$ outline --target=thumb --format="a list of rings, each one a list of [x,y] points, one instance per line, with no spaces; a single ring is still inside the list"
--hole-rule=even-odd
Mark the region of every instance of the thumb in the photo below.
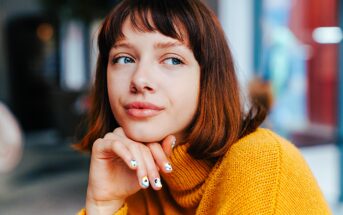
[[[176,143],[176,139],[175,136],[171,135],[167,136],[162,142],[162,146],[163,150],[168,157],[170,157],[172,153],[172,149],[174,148]]]

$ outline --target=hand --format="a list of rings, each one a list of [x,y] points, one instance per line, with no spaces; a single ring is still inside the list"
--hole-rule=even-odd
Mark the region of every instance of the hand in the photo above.
[[[172,146],[176,138],[170,135],[162,141],[162,145],[159,143],[153,143],[145,144],[133,141],[126,136],[122,128],[119,127],[112,132],[106,134],[104,138],[100,138],[94,142],[92,150],[86,205],[87,214],[94,212],[98,214],[112,214],[120,208],[127,197],[135,193],[141,189],[146,189],[150,185],[156,190],[161,189],[159,169],[168,174],[171,170],[167,156],[171,154]]]

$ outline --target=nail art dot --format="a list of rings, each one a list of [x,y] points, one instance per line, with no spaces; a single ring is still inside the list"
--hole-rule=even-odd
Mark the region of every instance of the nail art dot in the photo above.
[[[144,188],[150,187],[149,186],[149,181],[147,176],[145,176],[142,178],[142,182],[141,183]]]
[[[135,160],[131,160],[130,163],[131,167],[135,168],[136,166],[137,168],[137,161]]]
[[[166,163],[164,167],[165,167],[165,170],[169,172],[172,171],[172,167],[170,163]]]
[[[155,186],[161,188],[162,186],[160,178],[155,178],[154,181]]]

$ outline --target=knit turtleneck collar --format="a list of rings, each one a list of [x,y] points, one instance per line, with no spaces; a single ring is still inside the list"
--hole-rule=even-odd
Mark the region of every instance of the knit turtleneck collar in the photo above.
[[[162,174],[164,180],[167,184],[169,188],[171,194],[175,200],[181,207],[188,208],[197,206],[201,199],[204,189],[205,180],[209,174],[213,165],[209,162],[201,160],[196,160],[190,156],[187,152],[188,144],[186,144],[175,147],[172,154],[170,158],[173,170],[170,174]]]

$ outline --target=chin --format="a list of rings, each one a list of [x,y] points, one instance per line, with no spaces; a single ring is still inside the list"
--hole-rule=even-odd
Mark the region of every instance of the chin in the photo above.
[[[123,128],[125,133],[126,134],[128,138],[132,139],[133,141],[145,143],[158,142],[162,141],[167,135],[167,134],[158,133],[158,132],[147,131],[144,129],[135,130],[137,129],[131,129]]]

